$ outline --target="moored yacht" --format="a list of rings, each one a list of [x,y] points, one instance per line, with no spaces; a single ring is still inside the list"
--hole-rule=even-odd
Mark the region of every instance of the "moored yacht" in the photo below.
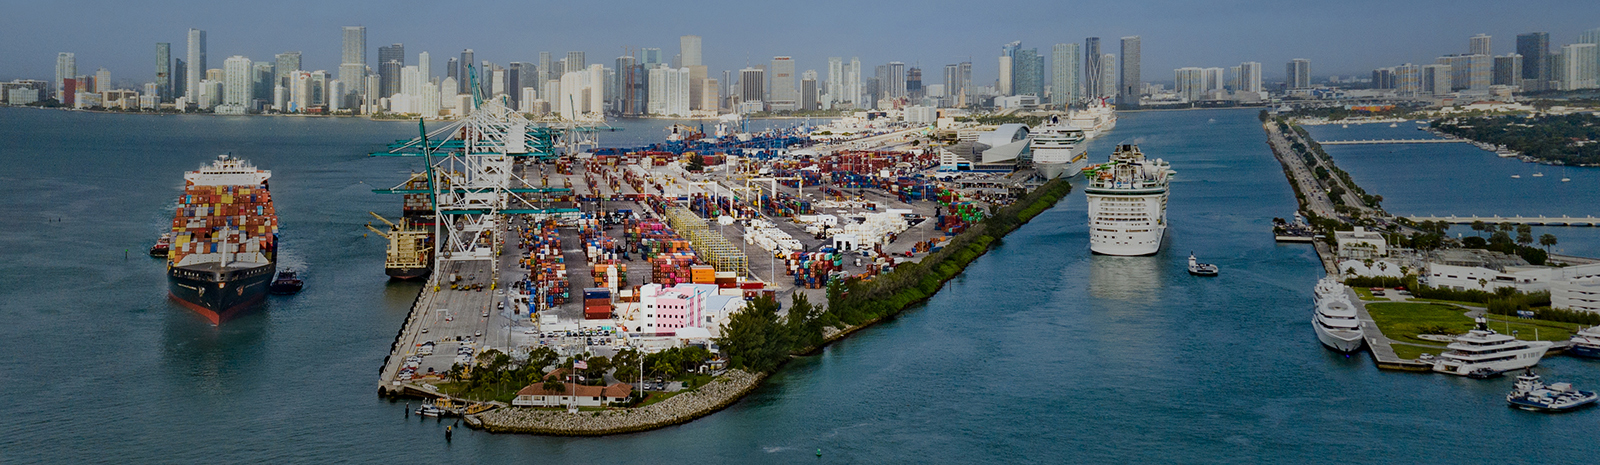
[[[1600,359],[1600,326],[1593,326],[1583,329],[1571,338],[1572,346],[1565,352],[1571,355],[1587,358],[1596,359]]]
[[[1364,343],[1363,332],[1355,308],[1342,293],[1340,298],[1328,298],[1318,304],[1313,320],[1313,326],[1319,340],[1326,347],[1342,353],[1351,353],[1360,350]]]
[[[1497,333],[1488,327],[1485,318],[1476,318],[1477,328],[1457,337],[1447,347],[1448,351],[1441,354],[1434,361],[1434,371],[1458,375],[1479,377],[1532,367],[1537,364],[1553,343],[1546,341],[1521,341],[1512,336]]]

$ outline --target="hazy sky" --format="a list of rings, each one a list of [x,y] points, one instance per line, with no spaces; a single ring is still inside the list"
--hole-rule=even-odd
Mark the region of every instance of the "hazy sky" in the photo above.
[[[1047,56],[1052,44],[1101,37],[1103,52],[1117,54],[1120,36],[1142,35],[1144,81],[1171,81],[1173,69],[1184,66],[1229,67],[1244,61],[1262,61],[1267,79],[1281,79],[1286,60],[1310,58],[1314,75],[1369,73],[1374,68],[1406,63],[1429,63],[1442,54],[1465,53],[1470,35],[1490,33],[1495,55],[1514,51],[1516,33],[1549,31],[1552,48],[1575,41],[1582,30],[1600,27],[1600,0],[1332,1],[1007,1],[905,2],[825,0],[771,2],[741,1],[672,2],[631,0],[545,2],[411,1],[366,2],[289,0],[146,2],[82,0],[70,2],[10,2],[0,14],[0,78],[53,78],[56,52],[75,52],[79,75],[107,67],[116,82],[153,80],[155,42],[171,42],[174,59],[185,55],[186,28],[197,27],[208,32],[208,66],[216,69],[232,54],[263,61],[282,51],[303,51],[305,69],[338,71],[342,25],[366,25],[369,65],[376,66],[377,47],[401,41],[406,46],[407,64],[415,64],[417,52],[429,51],[435,75],[443,75],[445,61],[467,47],[476,50],[476,60],[537,62],[539,51],[551,51],[557,60],[570,50],[585,50],[588,62],[612,65],[625,48],[660,47],[666,60],[679,51],[679,35],[702,35],[705,60],[715,78],[724,70],[768,62],[775,55],[793,55],[799,71],[816,68],[825,78],[827,56],[858,57],[869,67],[891,61],[923,66],[925,82],[940,82],[943,64],[972,60],[976,85],[993,83],[1000,46],[1015,39]]]

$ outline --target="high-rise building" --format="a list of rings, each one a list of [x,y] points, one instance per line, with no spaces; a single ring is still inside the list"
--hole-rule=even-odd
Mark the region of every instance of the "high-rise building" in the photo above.
[[[1494,57],[1492,85],[1515,86],[1520,86],[1522,81],[1521,77],[1523,64],[1522,56],[1517,54],[1509,54],[1504,56]]]
[[[1409,63],[1394,68],[1393,76],[1394,78],[1394,88],[1399,95],[1404,96],[1418,96],[1421,92],[1421,69],[1416,65]]]
[[[1020,48],[1020,41],[1014,41],[1002,45],[998,68],[999,76],[997,83],[996,89],[1001,95],[1006,96],[1012,95],[1015,91],[1014,86],[1016,82],[1017,61],[1016,56]]]
[[[661,49],[659,48],[641,48],[639,58],[640,64],[645,65],[646,69],[654,67],[654,65],[663,64]]]
[[[1224,70],[1219,67],[1203,68],[1203,76],[1204,88],[1203,92],[1221,91],[1225,89]]]
[[[859,57],[852,57],[847,69],[845,69],[845,75],[846,84],[845,95],[850,96],[849,100],[855,109],[866,109],[872,107],[868,102],[864,102],[865,91],[861,74],[862,66]]]
[[[405,66],[405,51],[402,43],[395,43],[389,46],[380,46],[378,56],[379,96],[387,98],[399,93],[399,74]]]
[[[1116,57],[1112,54],[1107,53],[1101,55],[1100,61],[1101,76],[1100,80],[1101,84],[1101,97],[1109,100],[1117,96],[1118,90]]]
[[[76,71],[75,54],[70,52],[60,52],[57,59],[55,77],[55,93],[58,101],[65,103],[64,95],[77,92],[76,88],[67,89],[65,84],[65,80],[72,79],[76,76]]]
[[[1239,68],[1240,83],[1238,90],[1245,92],[1260,92],[1263,90],[1261,82],[1261,72],[1262,68],[1260,62],[1242,62]]]
[[[1557,72],[1557,79],[1559,86],[1559,90],[1578,90],[1596,88],[1596,62],[1597,58],[1596,45],[1592,43],[1577,43],[1562,46],[1559,58],[1560,66]]]
[[[1286,67],[1286,79],[1285,84],[1287,89],[1305,89],[1311,87],[1310,68],[1310,61],[1307,59],[1297,59],[1290,60]]]
[[[1549,47],[1548,32],[1534,32],[1517,35],[1517,53],[1523,57],[1522,72],[1523,86],[1525,90],[1534,91],[1545,90],[1549,88],[1548,82],[1551,74],[1548,59],[1550,54]]]
[[[1051,83],[1052,90],[1049,102],[1053,105],[1059,105],[1064,108],[1069,105],[1076,104],[1082,99],[1081,88],[1079,59],[1080,61],[1079,45],[1075,43],[1062,43],[1052,46],[1051,68],[1052,66]],[[947,81],[947,93],[950,87]]]
[[[1491,49],[1491,36],[1484,34],[1479,34],[1470,38],[1469,43],[1469,55],[1481,55],[1492,56]]]
[[[223,96],[221,104],[228,109],[217,111],[235,114],[242,114],[246,112],[253,98],[252,62],[248,57],[236,55],[228,58],[224,61]]]
[[[1452,70],[1450,65],[1446,64],[1433,64],[1422,66],[1420,78],[1420,92],[1427,95],[1440,96],[1446,95],[1452,91]]]
[[[680,37],[680,54],[683,67],[699,66],[704,64],[702,61],[702,37],[695,35],[685,35]]]
[[[252,98],[270,103],[273,99],[273,91],[275,84],[273,80],[274,76],[274,63],[266,61],[252,62],[251,78]]]
[[[1376,89],[1393,89],[1395,84],[1394,81],[1394,68],[1380,68],[1372,70],[1371,79],[1371,88]]]
[[[1452,69],[1452,90],[1486,90],[1491,85],[1493,74],[1493,57],[1485,55],[1447,55],[1438,59],[1437,64],[1449,65]]]
[[[199,89],[199,82],[205,75],[206,67],[206,31],[192,28],[188,30],[186,62],[187,67],[186,74],[186,96],[191,102],[197,100]]]
[[[367,91],[364,87],[365,81],[364,77],[368,70],[366,39],[366,30],[364,26],[344,26],[343,33],[342,62],[338,70],[338,80],[343,84],[339,94],[331,98],[339,101],[338,107],[355,109]]]
[[[274,80],[277,85],[285,87],[287,89],[291,89],[290,77],[293,72],[301,70],[301,52],[286,52],[275,55]]]
[[[1205,88],[1204,70],[1197,67],[1185,67],[1174,70],[1174,91],[1187,102],[1194,102],[1203,99]]]
[[[896,61],[886,64],[886,77],[885,84],[880,85],[886,85],[885,94],[891,98],[898,98],[907,96],[906,69],[905,63]]]
[[[807,70],[802,73],[800,95],[801,105],[801,109],[807,111],[814,111],[820,109],[820,104],[818,82],[818,73],[814,70]]]
[[[459,85],[459,77],[460,66],[457,58],[453,57],[447,59],[446,68],[447,68],[446,77],[452,80],[450,84]],[[453,96],[457,89],[455,88],[448,89],[442,89],[441,92],[451,92]]]
[[[920,67],[911,67],[906,70],[905,84],[906,88],[906,96],[912,99],[918,99],[924,96],[924,91],[922,77],[922,73]]]
[[[112,90],[110,72],[105,68],[100,68],[96,71],[93,92],[98,93],[103,93]]]
[[[1138,35],[1121,38],[1120,87],[1118,97],[1119,107],[1138,109],[1142,92],[1140,71],[1141,55],[1141,39]]]
[[[178,98],[186,95],[187,71],[187,66],[184,60],[176,58],[174,60],[172,83],[173,81],[173,88],[172,93],[174,101]]]
[[[826,89],[821,97],[823,108],[833,109],[838,104],[848,101],[843,95],[844,66],[841,57],[828,57],[828,63],[827,80],[825,84]]]
[[[766,98],[757,98],[757,100],[763,100],[773,107],[773,111],[792,110],[797,106],[798,96],[795,86],[795,64],[790,56],[777,56],[772,59],[768,74],[770,81]]]
[[[1100,38],[1096,37],[1085,38],[1084,55],[1084,64],[1085,96],[1091,98],[1098,98],[1105,95],[1104,86],[1101,78],[1103,74],[1101,61]]]
[[[172,83],[172,69],[171,48],[170,43],[156,43],[156,74],[155,78],[157,103],[169,102],[172,97],[171,91]]]
[[[584,70],[587,68],[585,52],[581,51],[569,51],[564,62],[566,72],[576,72]]]
[[[689,70],[685,68],[675,68],[659,67],[648,69],[648,113],[666,116],[688,116],[689,112]]]
[[[745,68],[740,70],[740,90],[739,97],[742,102],[762,101],[765,97],[765,70],[758,68]]]
[[[1018,50],[1012,64],[1013,70],[1013,82],[1012,87],[1013,95],[1032,95],[1038,97],[1042,100],[1044,96],[1044,59],[1038,52],[1036,48]]]
[[[467,94],[471,92],[472,78],[469,70],[474,66],[475,62],[474,53],[472,49],[465,49],[461,52],[458,64],[459,68],[456,75],[458,82],[457,94]]]

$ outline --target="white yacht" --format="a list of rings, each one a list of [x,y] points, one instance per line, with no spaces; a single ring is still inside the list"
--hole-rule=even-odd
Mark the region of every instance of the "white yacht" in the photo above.
[[[1580,357],[1596,359],[1600,359],[1600,326],[1592,326],[1580,331],[1569,340],[1573,343],[1567,351],[1568,354]]]
[[[1030,134],[1030,147],[1034,166],[1046,180],[1058,177],[1072,177],[1079,173],[1087,163],[1087,155],[1083,143],[1086,139],[1085,131],[1066,122],[1058,116],[1051,116],[1046,123]]]
[[[1477,328],[1457,338],[1447,346],[1448,350],[1434,359],[1434,371],[1458,375],[1479,377],[1490,376],[1509,371],[1523,369],[1536,365],[1553,343],[1546,341],[1522,341],[1511,336],[1497,333],[1487,327],[1486,319],[1476,318]]]
[[[1317,306],[1327,300],[1334,299],[1342,299],[1348,301],[1347,286],[1339,282],[1338,279],[1332,276],[1326,276],[1319,280],[1315,288],[1314,295],[1314,302]]]
[[[1348,301],[1348,297],[1327,299],[1318,304],[1313,319],[1313,326],[1320,342],[1329,348],[1342,353],[1351,353],[1360,350],[1364,344],[1364,335],[1354,306]]]
[[[1152,255],[1160,250],[1167,225],[1166,212],[1169,180],[1175,173],[1163,159],[1147,160],[1136,145],[1124,144],[1118,146],[1108,162],[1085,169],[1086,194],[1092,252],[1107,255],[1129,256]]]

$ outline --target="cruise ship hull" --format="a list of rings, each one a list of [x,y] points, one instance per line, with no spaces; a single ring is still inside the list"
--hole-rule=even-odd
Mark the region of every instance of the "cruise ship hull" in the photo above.
[[[230,276],[220,280],[190,277],[196,273],[184,273],[193,270],[186,267],[173,267],[169,272],[169,294],[171,298],[204,317],[214,324],[220,324],[248,312],[263,300],[275,275],[275,264],[270,263],[256,267],[232,272]],[[215,276],[209,271],[201,271],[196,274]]]
[[[1353,353],[1359,351],[1364,345],[1364,339],[1361,332],[1351,331],[1331,331],[1313,320],[1313,326],[1321,344],[1328,348],[1341,353]]]
[[[1125,234],[1120,237],[1113,237],[1102,240],[1091,240],[1091,253],[1114,256],[1150,256],[1159,252],[1164,238],[1164,228],[1157,228],[1151,233],[1131,233]]]

